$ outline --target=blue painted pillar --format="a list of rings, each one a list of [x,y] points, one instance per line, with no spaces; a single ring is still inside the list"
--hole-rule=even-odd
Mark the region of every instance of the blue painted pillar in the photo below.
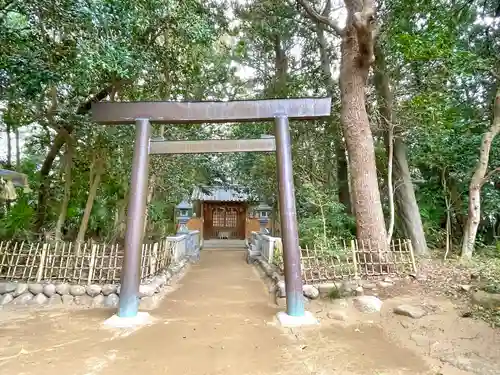
[[[149,147],[151,129],[150,124],[148,119],[136,119],[136,136],[132,166],[132,170],[125,239],[125,247],[124,256],[121,274],[121,280],[119,306],[117,315],[120,317],[135,317],[138,312],[139,302],[140,270],[146,206],[148,185]]]
[[[301,273],[301,257],[299,243],[293,174],[290,130],[287,116],[276,116],[275,124],[276,153],[280,212],[282,240],[283,242],[283,255],[285,279],[287,310],[287,315],[300,317],[305,315],[302,278]]]

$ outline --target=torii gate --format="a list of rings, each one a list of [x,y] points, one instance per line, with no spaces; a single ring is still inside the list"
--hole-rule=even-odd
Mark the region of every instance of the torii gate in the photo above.
[[[213,102],[182,102],[160,101],[132,102],[101,102],[92,104],[92,120],[98,123],[111,125],[136,123],[136,132],[125,240],[125,250],[121,278],[120,300],[117,314],[118,318],[134,318],[138,316],[141,254],[148,185],[149,154],[240,152],[263,152],[276,151],[281,226],[286,293],[287,311],[278,317],[284,325],[298,325],[311,323],[314,319],[304,308],[304,304],[299,242],[292,168],[291,143],[288,119],[309,120],[330,115],[331,107],[331,98],[301,98],[299,99],[280,99]],[[252,122],[275,120],[275,139],[221,140],[186,141],[150,141],[151,123],[162,123],[167,124]]]

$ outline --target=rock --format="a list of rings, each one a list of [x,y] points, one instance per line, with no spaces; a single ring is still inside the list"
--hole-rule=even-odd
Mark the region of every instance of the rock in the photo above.
[[[27,292],[22,294],[13,300],[12,303],[16,305],[23,305],[29,303],[33,298],[33,294],[29,293],[31,292]]]
[[[472,302],[477,305],[490,309],[496,309],[500,308],[500,294],[496,294],[490,293],[481,290],[474,292],[472,295]]]
[[[357,287],[357,284],[354,283],[349,281],[346,281],[342,283],[342,287],[341,288],[343,293],[346,294],[350,294],[354,292]]]
[[[107,296],[104,302],[104,306],[107,307],[117,307],[119,303],[119,296],[116,294],[112,293]]]
[[[60,295],[66,295],[70,294],[70,285],[66,283],[63,283],[56,285],[56,292]]]
[[[139,287],[139,297],[144,297],[148,296],[150,297],[154,295],[156,293],[157,289],[157,285],[155,284],[141,284]]]
[[[53,284],[46,284],[43,289],[43,293],[48,297],[52,297],[55,293],[56,295],[56,286]]]
[[[85,294],[86,292],[86,288],[82,286],[78,285],[72,285],[70,288],[70,294],[74,296],[81,296]]]
[[[152,283],[156,285],[159,288],[163,287],[166,284],[167,280],[166,276],[162,275],[158,275],[160,276],[155,276],[152,281]]]
[[[303,294],[308,298],[312,299],[316,299],[319,297],[319,293],[320,294],[318,289],[312,285],[304,285],[303,288]]]
[[[0,282],[0,294],[10,293],[15,291],[17,286],[17,284],[12,282]]]
[[[332,301],[332,306],[336,309],[346,309],[349,307],[349,303],[348,300],[344,299],[336,299]]]
[[[20,295],[25,293],[28,292],[28,284],[24,283],[18,283],[14,292],[13,291],[13,296],[14,298],[20,296]]]
[[[393,284],[394,283],[393,279],[392,279],[388,277],[387,277],[385,278],[384,278],[383,282],[389,283]]]
[[[355,289],[356,296],[360,296],[364,295],[364,291],[363,287],[359,286]]]
[[[73,305],[74,303],[74,297],[70,294],[65,294],[61,296],[62,301],[64,305]]]
[[[416,319],[418,319],[426,315],[426,311],[420,307],[416,306],[406,305],[402,305],[395,307],[393,311],[396,314],[406,316]]]
[[[282,298],[286,297],[286,293],[285,282],[283,281],[279,281],[276,285],[275,293],[278,298]]]
[[[371,283],[369,282],[367,283],[363,283],[363,285],[362,285],[364,289],[369,289],[371,290],[376,289],[377,285],[375,283]]]
[[[13,301],[14,299],[13,294],[9,293],[6,293],[0,296],[0,306],[3,305],[5,305]]]
[[[92,305],[94,307],[102,307],[104,304],[106,297],[100,293],[93,298]]]
[[[28,287],[29,292],[30,292],[35,295],[37,295],[41,293],[43,293],[43,288],[44,288],[42,284],[34,283],[36,284],[29,284]]]
[[[321,295],[328,295],[332,293],[332,291],[336,291],[338,290],[340,292],[342,288],[342,283],[338,282],[331,282],[333,283],[328,283],[320,284],[318,287],[319,291]]]
[[[379,287],[383,288],[392,287],[393,285],[393,283],[384,281],[380,281],[378,284]]]
[[[343,310],[332,310],[327,313],[327,317],[330,319],[341,321],[345,321],[348,319],[347,312]]]
[[[82,294],[84,295],[79,295],[74,297],[74,302],[76,305],[83,306],[91,306],[93,301],[93,298],[86,294]]]
[[[63,303],[63,301],[61,295],[57,294],[53,294],[48,300],[48,304],[51,305],[59,305]]]
[[[107,296],[111,294],[115,294],[117,291],[117,286],[115,285],[109,284],[105,284],[102,288],[102,294],[105,296]]]
[[[47,303],[48,299],[46,295],[42,293],[39,293],[30,300],[30,304],[42,305],[46,303]]]
[[[360,311],[366,313],[380,312],[383,302],[378,298],[374,296],[358,296],[360,297],[355,297],[353,300],[353,305]]]
[[[461,291],[468,292],[471,290],[472,286],[470,285],[459,285],[459,288]]]
[[[86,288],[86,292],[89,296],[94,297],[100,294],[102,289],[100,285],[93,284],[91,285],[87,285]]]

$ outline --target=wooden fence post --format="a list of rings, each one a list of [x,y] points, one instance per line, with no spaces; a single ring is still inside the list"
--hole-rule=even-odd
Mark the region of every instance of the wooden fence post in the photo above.
[[[408,240],[407,238],[406,242],[409,249],[411,259],[413,270],[416,274],[417,273],[417,269],[415,260],[413,248],[411,240]]]
[[[37,272],[37,276],[36,278],[37,282],[40,282],[42,280],[43,276],[43,272],[46,258],[49,246],[46,242],[42,246],[42,252],[40,258],[40,264]]]
[[[150,257],[150,271],[152,275],[156,274],[157,264],[158,251],[159,243],[157,242],[153,244],[153,248],[152,253]]]
[[[90,284],[92,283],[93,276],[95,263],[96,252],[98,245],[92,245],[91,256],[89,264],[89,271],[87,283]]]
[[[351,240],[351,246],[353,258],[354,272],[355,278],[359,277],[358,276],[358,270],[357,255],[355,241],[353,240]]]

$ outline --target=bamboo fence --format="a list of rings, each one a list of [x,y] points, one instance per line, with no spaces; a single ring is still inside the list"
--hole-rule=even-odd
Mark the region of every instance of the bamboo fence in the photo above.
[[[341,248],[334,251],[315,248],[307,248],[301,249],[302,280],[307,283],[317,283],[358,278],[367,279],[406,274],[416,271],[416,265],[411,241],[398,239],[391,242],[387,249],[381,250],[373,246],[368,242],[359,242],[355,240],[350,241],[349,247],[343,240]],[[281,249],[275,248],[274,264],[283,272],[283,258]]]
[[[71,242],[41,242],[37,243],[27,242],[1,241],[0,246],[0,279],[12,281],[16,280],[28,282],[55,281],[69,282],[80,284],[107,283],[116,283],[120,281],[121,268],[123,263],[124,251],[123,247],[117,244],[83,244],[79,245]],[[142,249],[142,259],[140,268],[141,274],[141,280],[156,274],[170,264],[179,242],[171,239],[165,239],[158,242],[143,244]]]

